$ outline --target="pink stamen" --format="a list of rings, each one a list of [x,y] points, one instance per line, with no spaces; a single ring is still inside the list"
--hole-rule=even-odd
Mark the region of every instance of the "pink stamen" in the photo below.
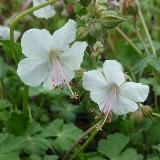
[[[112,112],[113,106],[114,106],[116,102],[117,88],[114,86],[113,86],[110,96],[108,97],[102,111],[105,115],[105,118],[103,122],[98,126],[98,130],[101,130],[106,121],[110,123],[111,121]]]
[[[56,57],[53,61],[52,66],[52,82],[54,87],[57,86],[62,85],[62,88],[65,84],[65,82],[66,80],[69,84],[69,80],[65,74],[62,69],[62,67],[58,59]]]

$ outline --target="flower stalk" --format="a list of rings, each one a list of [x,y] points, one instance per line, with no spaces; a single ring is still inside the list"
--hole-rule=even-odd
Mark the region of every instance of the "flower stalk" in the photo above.
[[[64,156],[63,160],[67,160],[67,159],[69,155],[72,151],[79,143],[82,139],[83,139],[89,134],[92,132],[95,132],[95,129],[97,133],[97,128],[102,121],[101,119],[100,121],[99,121],[95,124],[82,134],[80,138],[76,141],[66,153]],[[86,146],[88,145],[88,141],[90,142],[92,139],[90,141],[90,137],[89,140],[86,141],[84,144],[85,144],[85,146],[83,144],[82,148],[83,147],[80,151],[84,149],[85,147]],[[77,156],[76,153],[75,156]]]
[[[70,160],[74,160],[79,154],[81,152],[90,144],[93,139],[97,134],[99,130],[95,129],[90,135],[89,137],[85,142],[76,153],[72,156]]]
[[[129,37],[125,35],[125,34],[121,29],[117,27],[116,29],[119,34],[135,49],[136,52],[137,50],[137,54],[138,52],[140,56],[143,56],[143,54],[140,50],[132,41]]]
[[[149,43],[151,47],[151,49],[154,55],[156,56],[156,51],[154,46],[153,43],[152,39],[150,35],[146,24],[144,18],[139,4],[137,4],[138,8],[138,14],[142,23],[144,30],[148,39]]]

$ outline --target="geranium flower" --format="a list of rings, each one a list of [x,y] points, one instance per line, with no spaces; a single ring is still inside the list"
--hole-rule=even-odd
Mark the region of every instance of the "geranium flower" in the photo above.
[[[75,76],[75,72],[73,71],[80,69],[80,66],[83,60],[84,52],[87,46],[87,42],[80,42],[76,41],[72,45],[71,42],[75,41],[76,35],[76,22],[73,20],[69,20],[63,27],[56,31],[52,35],[46,30],[32,29],[27,31],[23,34],[21,42],[23,54],[28,57],[20,61],[17,72],[21,80],[26,84],[34,87],[39,86],[42,82],[45,89],[52,89],[57,86],[62,86],[66,83],[70,88],[69,83]]]
[[[90,91],[90,95],[91,99],[99,105],[99,108],[101,112],[105,114],[106,117],[104,123],[108,117],[110,122],[110,117],[112,112],[113,112],[118,115],[124,115],[130,112],[135,112],[138,108],[137,102],[144,102],[146,99],[148,95],[149,91],[149,87],[140,83],[128,82],[126,82],[124,72],[123,74],[123,69],[120,63],[115,60],[106,60],[103,65],[103,69],[89,71],[84,73],[83,80],[83,87],[88,91]]]
[[[48,19],[54,16],[56,12],[55,11],[53,6],[51,5],[49,5],[45,7],[33,12],[34,15],[39,18],[43,18]],[[48,0],[33,0],[33,6],[37,6],[46,2]]]
[[[6,26],[1,26],[0,24],[0,40],[10,40],[10,28]],[[20,32],[18,31],[14,31],[14,40],[16,41],[19,37],[20,36]]]

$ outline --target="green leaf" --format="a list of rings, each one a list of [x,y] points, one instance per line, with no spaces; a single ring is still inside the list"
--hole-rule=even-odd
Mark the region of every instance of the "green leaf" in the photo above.
[[[160,94],[160,85],[158,81],[154,78],[150,78],[144,79],[146,78],[142,78],[141,77],[140,82],[144,84],[151,85],[153,86],[153,90],[156,94],[157,95],[159,96]]]
[[[134,64],[133,68],[133,72],[138,73],[141,75],[145,69],[146,68],[147,68],[149,64],[153,61],[154,56],[152,55],[145,57],[144,58],[139,60]]]
[[[86,160],[107,160],[103,158],[98,156],[94,156],[96,157],[92,157]]]
[[[0,110],[1,110],[12,107],[12,105],[8,100],[4,99],[0,99]]]
[[[7,154],[11,152],[15,151],[19,149],[24,145],[24,141],[23,138],[18,137],[14,137],[13,135],[4,134],[0,134],[0,155]]]
[[[48,148],[52,148],[51,143],[51,141],[47,139],[43,136],[42,137],[41,131],[42,133],[43,129],[38,123],[33,123],[31,124],[30,124],[26,132],[26,136],[24,137],[25,141],[25,144],[24,149],[27,153],[41,155],[45,153],[45,152]]]
[[[120,133],[116,133],[112,135],[109,135],[107,139],[108,140],[101,140],[99,143],[98,151],[103,154],[112,159],[116,159],[120,156],[119,155],[124,148],[128,143],[129,142],[129,138],[124,136],[124,135]],[[114,144],[114,147],[111,146]]]
[[[78,107],[77,105],[73,105],[67,102],[68,101],[58,102],[54,101],[52,107],[51,105],[51,110],[54,111],[54,112],[56,116],[56,117],[63,118],[65,121],[70,122],[74,122],[76,117],[76,112],[78,111]]]
[[[43,160],[58,160],[58,156],[54,155],[49,155],[45,156]]]
[[[28,117],[24,117],[24,115],[22,114],[18,114],[20,113],[13,112],[10,119],[8,123],[8,127],[10,131],[11,132],[16,135],[23,135],[25,132],[28,126],[29,122],[29,121]]]
[[[72,124],[64,124],[62,120],[58,119],[57,119],[51,123],[48,127],[46,127],[43,133],[43,136],[48,137],[53,137],[55,139],[53,143],[54,147],[58,150],[62,150],[60,151],[66,150],[79,138],[82,132],[83,131],[77,128],[77,127]]]
[[[0,160],[20,160],[18,153],[14,152],[15,153],[4,154],[6,155],[0,155]]]
[[[9,40],[3,40],[5,41],[1,41],[0,45],[1,45],[4,51],[7,55],[9,57],[12,59],[13,59],[13,52],[11,46],[11,44]],[[19,60],[22,54],[22,51],[20,43],[15,43],[15,48],[18,58]]]
[[[137,160],[138,155],[137,154],[136,150],[135,150],[131,148],[129,148],[125,150],[124,149],[129,142],[129,138],[124,135],[120,133],[116,133],[112,135],[109,135],[107,139],[108,140],[102,140],[99,142],[98,149],[99,152],[112,160]]]
[[[160,58],[157,58],[153,60],[150,64],[152,66],[159,72],[160,72]]]
[[[160,151],[160,144],[152,146],[152,148],[156,149],[159,153]]]

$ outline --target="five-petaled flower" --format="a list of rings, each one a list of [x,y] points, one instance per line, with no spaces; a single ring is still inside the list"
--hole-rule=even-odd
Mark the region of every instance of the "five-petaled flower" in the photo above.
[[[52,5],[48,5],[48,6],[42,8],[38,10],[33,12],[33,13],[36,17],[41,18],[48,19],[54,16],[56,12],[55,11],[53,6]],[[46,2],[48,1],[46,0],[33,0],[33,6],[37,6]]]
[[[126,82],[124,72],[123,74],[123,69],[120,63],[115,60],[106,60],[103,65],[103,69],[89,71],[84,73],[83,80],[83,86],[86,90],[90,91],[90,95],[91,99],[99,105],[99,107],[100,111],[104,113],[106,117],[104,123],[108,117],[109,119],[112,112],[113,112],[118,115],[122,115],[127,114],[127,113],[136,111],[138,108],[137,102],[144,102],[146,99],[148,95],[149,91],[149,87],[140,83],[128,82]]]
[[[26,84],[33,87],[38,86],[43,83],[43,86],[47,89],[52,89],[57,86],[64,86],[66,83],[70,88],[69,83],[75,76],[75,70],[79,70],[81,64],[83,60],[84,52],[87,46],[87,42],[82,42],[76,41],[75,43],[76,33],[76,22],[73,20],[69,20],[63,27],[56,31],[52,35],[46,30],[32,29],[27,31],[23,34],[21,42],[23,54],[28,58],[22,59],[18,65],[17,72],[21,80]]]

